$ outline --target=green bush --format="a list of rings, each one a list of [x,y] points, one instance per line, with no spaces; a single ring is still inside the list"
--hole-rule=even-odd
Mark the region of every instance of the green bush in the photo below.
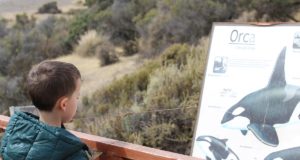
[[[11,28],[9,28],[8,34],[0,40],[0,63],[1,61],[0,70],[0,75],[5,77],[7,79],[7,83],[2,83],[1,90],[6,91],[2,93],[1,100],[1,106],[22,105],[26,105],[30,104],[27,95],[25,91],[25,79],[28,72],[32,65],[49,58],[54,58],[58,56],[66,53],[64,46],[62,42],[68,33],[66,27],[64,19],[58,19],[51,17],[41,22],[36,25],[32,22],[35,20],[28,18],[25,14],[17,16],[17,21],[15,25]]]
[[[43,50],[45,45],[44,43],[45,41],[45,37],[37,31],[36,30],[32,30],[32,31],[23,35],[22,39],[18,39],[18,37],[11,37],[13,42],[14,41],[20,41],[19,43],[18,50],[15,55],[11,57],[10,61],[7,67],[9,75],[12,76],[23,75],[25,76],[27,72],[28,72],[32,65],[38,62],[42,59],[45,59],[46,55],[45,57]]]
[[[4,37],[5,36],[8,34],[8,30],[6,26],[6,20],[2,19],[1,18],[0,16],[0,37]]]
[[[168,136],[169,138],[174,137],[174,133],[176,128],[176,125],[168,123],[162,123],[160,124],[153,124],[150,126],[145,127],[143,133],[144,140],[143,141],[145,145],[155,147],[153,148],[166,149],[169,147],[168,144]]]
[[[190,50],[189,46],[187,44],[181,45],[183,44],[173,44],[164,51],[163,52],[161,56],[162,65],[164,66],[171,65],[177,65],[178,69],[179,68],[184,65],[186,65],[187,61],[187,55],[189,54]]]
[[[189,88],[190,90],[192,84],[187,81],[186,83],[185,80],[190,80],[183,76],[186,76],[180,72],[183,72],[181,71],[175,66],[171,66],[169,67],[160,69],[155,72],[151,77],[149,85],[147,91],[145,102],[147,105],[147,109],[151,110],[152,109],[174,108],[180,107],[180,106],[181,101],[186,97],[184,96],[189,96]]]
[[[0,77],[2,76],[6,76],[8,74],[7,70],[7,66],[9,62],[10,56],[8,51],[7,53],[7,50],[2,46],[0,46]]]
[[[45,41],[40,43],[45,43],[44,47],[43,52],[46,58],[55,58],[61,55],[64,55],[70,53],[70,51],[66,45],[67,37],[69,36],[68,29],[68,20],[64,18],[57,18],[53,16],[51,16],[46,19],[38,24],[36,28],[37,28],[38,32],[44,36],[45,37]]]
[[[97,7],[101,8],[99,9],[104,9],[111,5],[113,2],[113,0],[87,0],[85,1],[85,5],[86,5],[90,7],[97,5]]]
[[[18,30],[21,31],[28,31],[35,27],[36,19],[32,16],[33,17],[28,17],[28,15],[24,13],[22,14],[17,14],[16,17],[16,21],[13,27],[13,28]]]
[[[119,60],[118,56],[117,56],[113,46],[107,42],[102,44],[100,45],[102,46],[97,47],[96,51],[97,53],[98,58],[100,61],[100,66],[104,66],[118,62]]]
[[[55,0],[54,2],[50,2],[45,4],[38,9],[38,13],[45,14],[43,13],[47,13],[54,14],[61,13],[61,9],[60,11],[57,6],[57,2]]]
[[[0,45],[1,51],[1,62],[4,62],[2,63],[1,64],[1,71],[4,76],[9,76],[7,75],[13,76],[15,72],[15,70],[12,74],[10,71],[11,70],[9,65],[14,59],[21,51],[23,47],[24,37],[24,36],[23,32],[19,31],[12,30],[7,36],[3,38]],[[17,70],[16,72],[18,72]]]
[[[72,53],[71,52],[71,51],[66,44],[67,38],[69,34],[66,28],[69,26],[62,24],[65,21],[63,20],[61,21],[59,21],[58,24],[56,24],[55,34],[52,35],[50,39],[48,39],[47,44],[47,48],[45,48],[49,50],[46,50],[47,56],[49,58],[56,58],[56,57],[68,54]],[[61,25],[59,28],[59,24]]]
[[[203,36],[207,35],[212,26],[212,22],[221,21],[228,21],[233,18],[237,16],[238,11],[234,9],[237,6],[235,1],[225,1],[211,0],[207,1],[199,0],[178,0],[174,1],[166,0],[157,1],[157,14],[146,27],[146,33],[141,34],[141,39],[143,46],[147,46],[145,54],[147,56],[152,56],[160,54],[164,49],[171,45],[175,43],[183,43],[196,44],[198,39]]]
[[[90,6],[94,5],[97,1],[98,0],[85,0],[85,5]]]
[[[74,19],[72,19],[69,25],[68,31],[69,33],[65,43],[69,50],[71,50],[76,43],[79,39],[82,34],[87,31],[89,27],[88,27],[90,19],[91,19],[92,15],[91,16],[88,12],[82,11],[83,12],[79,12]]]
[[[29,103],[29,102],[24,91],[24,86],[22,82],[23,82],[25,81],[24,77],[18,76],[14,76],[16,77],[11,77],[1,78],[0,81],[0,98],[1,100],[0,105],[2,106],[0,111],[5,114],[8,115],[9,113],[9,107],[17,104],[18,105],[28,105]]]
[[[256,21],[262,21],[260,20],[273,22],[276,21],[280,21],[282,22],[290,20],[297,22],[300,20],[295,18],[295,14],[299,11],[299,1],[297,0],[290,0],[286,1],[276,0],[254,0],[250,2],[246,0],[240,0],[239,2],[239,6],[243,8],[243,10],[253,11],[254,10],[255,11],[255,15]]]
[[[110,109],[119,108],[117,107],[122,106],[122,108],[126,108],[131,106],[135,101],[135,93],[139,91],[145,91],[147,88],[149,80],[150,75],[155,69],[159,67],[159,65],[158,61],[154,61],[156,62],[150,62],[148,63],[138,71],[135,73],[131,75],[126,76],[119,80],[114,81],[113,83],[105,88],[99,90],[95,92],[88,102],[95,108],[101,108],[102,105],[106,106],[108,105]]]
[[[138,52],[138,46],[136,41],[131,40],[127,42],[124,46],[124,55],[126,56],[130,56]]]

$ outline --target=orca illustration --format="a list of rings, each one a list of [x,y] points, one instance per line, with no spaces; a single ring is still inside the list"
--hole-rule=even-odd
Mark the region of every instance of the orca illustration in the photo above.
[[[236,118],[246,119],[249,124],[244,128],[240,128],[243,135],[246,135],[248,130],[249,130],[262,142],[267,145],[275,147],[279,144],[277,133],[273,125],[280,124],[286,124],[290,119],[300,99],[300,90],[299,86],[295,86],[286,84],[285,75],[285,61],[286,47],[284,47],[281,52],[277,60],[272,74],[268,84],[266,87],[251,93],[242,98],[241,100],[226,111],[220,123],[224,125],[230,121]],[[296,120],[299,120],[298,116]]]
[[[264,160],[299,160],[300,158],[300,147],[294,147],[296,148],[292,148],[279,151],[275,152],[272,153],[267,156]]]
[[[200,136],[195,140],[199,143],[202,148],[201,149],[205,152],[206,156],[206,160],[239,160],[238,156],[226,145],[227,139],[219,139],[215,137],[211,136]],[[203,143],[202,145],[200,144]]]

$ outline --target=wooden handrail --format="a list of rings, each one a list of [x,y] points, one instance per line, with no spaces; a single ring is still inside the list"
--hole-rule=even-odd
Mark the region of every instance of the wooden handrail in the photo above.
[[[199,160],[201,159],[197,158],[176,153],[161,150],[143,146],[134,144],[97,136],[84,133],[75,131],[70,131],[78,137],[92,149],[92,150],[97,151],[103,153],[99,156],[95,158],[98,160],[121,160],[125,159],[134,160]],[[0,130],[4,131],[8,123],[9,119],[9,117],[1,115],[0,116]]]

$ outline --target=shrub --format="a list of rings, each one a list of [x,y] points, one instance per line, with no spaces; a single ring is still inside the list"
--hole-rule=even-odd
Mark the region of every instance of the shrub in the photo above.
[[[138,48],[137,43],[136,41],[131,40],[125,44],[124,47],[124,55],[126,56],[130,56],[138,52]]]
[[[2,20],[0,16],[0,37],[3,37],[7,35],[8,34],[8,30],[6,26],[6,22],[3,18]]]
[[[157,109],[174,108],[181,107],[181,104],[183,100],[191,95],[190,89],[192,88],[193,82],[192,84],[191,79],[192,78],[188,77],[193,75],[189,75],[183,70],[178,69],[176,65],[171,65],[171,66],[164,68],[162,68],[153,73],[153,75],[151,76],[147,91],[145,102],[146,105],[148,110]]]
[[[75,49],[75,53],[79,55],[87,57],[91,56],[95,56],[96,54],[96,48],[101,45],[101,44],[103,41],[103,36],[99,36],[95,30],[91,30],[82,35],[81,37],[78,43],[78,44]]]
[[[178,69],[179,68],[182,66],[187,64],[187,55],[188,55],[190,51],[190,47],[186,44],[173,44],[165,50],[163,52],[161,56],[162,65],[164,66],[171,65],[177,65]]]
[[[101,9],[106,8],[112,4],[113,2],[113,0],[85,0],[85,5],[89,6],[90,7],[94,5],[96,5],[101,8]]]
[[[168,142],[171,137],[174,137],[174,133],[176,128],[176,125],[168,123],[163,123],[161,124],[153,124],[144,128],[143,134],[143,138],[144,138],[143,142],[146,146],[150,146],[152,147],[166,150],[169,146],[168,147],[169,143]]]
[[[260,21],[256,19],[256,14],[257,14],[255,10],[251,10],[253,11],[246,11],[242,12],[238,18],[234,19],[234,22],[239,23],[251,22]]]
[[[28,31],[35,27],[36,19],[32,16],[33,17],[28,17],[28,15],[24,13],[25,14],[17,14],[16,17],[16,21],[13,27],[15,29],[21,31]]]
[[[8,107],[10,106],[17,105],[24,105],[29,104],[29,102],[24,91],[24,87],[23,83],[25,79],[23,77],[17,76],[16,77],[12,77],[0,78],[0,95],[1,103],[0,101],[1,106],[3,106],[2,111],[4,110],[8,111]]]
[[[7,75],[7,66],[9,62],[9,58],[10,58],[9,52],[7,52],[7,50],[2,46],[0,46],[0,79],[2,75],[3,76]]]
[[[105,66],[119,61],[119,60],[118,56],[117,56],[115,51],[113,45],[108,42],[105,42],[103,43],[99,46],[97,47],[96,52],[98,57],[100,61],[100,66]]]
[[[158,14],[157,9],[153,7],[153,8],[148,11],[144,14],[140,14],[135,17],[134,17],[133,21],[135,22],[137,29],[139,33],[143,38],[148,36],[148,27],[147,27],[157,15]],[[140,47],[141,49],[143,48],[141,47]]]
[[[54,14],[61,13],[61,9],[60,11],[57,6],[57,2],[55,0],[54,2],[50,2],[45,4],[41,7],[38,9],[38,13],[42,13],[40,14],[47,13]]]
[[[9,63],[7,67],[9,75],[12,76],[23,75],[25,76],[27,72],[28,72],[32,65],[46,58],[43,51],[45,44],[45,37],[43,37],[43,35],[38,33],[38,31],[34,30],[32,30],[32,31],[23,35],[23,37],[15,37],[11,37],[13,41],[17,41],[18,39],[19,38],[23,38],[18,40],[20,41],[19,44],[18,49],[15,54],[11,51],[11,55],[13,55],[10,59]]]
[[[229,20],[237,16],[236,14],[237,10],[232,9],[236,7],[236,1],[224,1],[212,0],[208,1],[194,0],[178,0],[175,2],[168,0],[157,1],[157,14],[146,27],[146,33],[141,34],[142,44],[147,47],[145,54],[147,56],[154,56],[159,54],[166,48],[170,45],[176,43],[183,43],[196,44],[198,39],[203,36],[207,35],[211,28],[212,22],[219,21]]]
[[[142,92],[146,90],[148,85],[150,74],[159,67],[159,65],[158,61],[154,61],[146,64],[140,69],[135,73],[131,75],[123,77],[122,79],[114,81],[114,82],[105,88],[99,90],[95,92],[89,101],[91,104],[91,106],[96,108],[102,105],[104,105],[108,104],[110,109],[113,109],[119,106],[126,107],[128,107],[135,103],[135,98],[136,92]]]
[[[76,15],[74,19],[72,19],[69,25],[68,31],[69,33],[65,43],[69,50],[73,49],[73,45],[79,40],[81,35],[88,30],[88,25],[90,20],[92,16],[88,13],[84,11],[81,11]]]
[[[39,34],[42,34],[45,38],[43,53],[45,54],[47,58],[54,58],[58,56],[63,55],[70,53],[70,51],[66,45],[66,41],[69,34],[68,31],[68,20],[64,18],[57,18],[53,16],[49,16],[47,19],[39,23],[36,28],[39,32]]]
[[[63,44],[64,39],[68,33],[66,30],[67,27],[64,25],[65,19],[58,19],[51,17],[41,22],[30,30],[26,31],[15,29],[11,30],[11,31],[3,40],[2,46],[5,52],[7,52],[3,58],[6,57],[10,59],[10,61],[7,61],[5,67],[7,69],[7,73],[11,76],[21,75],[25,75],[29,70],[32,65],[49,58],[54,58],[67,52]]]
[[[260,20],[262,19],[265,21],[270,21],[274,22],[275,21],[279,21],[283,22],[284,21],[291,20],[297,22],[299,21],[293,15],[299,11],[299,1],[297,0],[290,0],[286,1],[274,0],[271,1],[267,0],[254,0],[250,2],[246,0],[241,0],[239,1],[239,5],[243,10],[247,10],[250,11],[255,10],[255,16],[256,20]]]
[[[8,76],[8,75],[12,76],[16,73],[14,71],[12,74],[10,67],[10,63],[15,60],[14,59],[21,51],[23,47],[24,37],[24,36],[23,32],[14,30],[11,30],[8,35],[3,38],[0,45],[1,62],[1,71],[3,75]],[[15,65],[17,65],[16,63]]]

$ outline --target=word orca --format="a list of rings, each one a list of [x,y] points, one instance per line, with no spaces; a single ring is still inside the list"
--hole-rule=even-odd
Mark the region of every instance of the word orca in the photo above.
[[[208,147],[206,148],[200,148],[205,152],[206,156],[206,160],[227,160],[225,159],[232,160],[239,160],[238,156],[226,145],[227,139],[219,139],[215,137],[211,136],[200,136],[195,140],[199,143],[203,143],[208,145],[205,146],[200,144],[201,147]]]
[[[277,60],[272,74],[268,84],[266,87],[251,93],[242,98],[240,101],[227,110],[222,119],[220,124],[230,123],[228,122],[236,118],[242,118],[247,119],[249,124],[244,128],[240,129],[243,135],[246,135],[248,130],[249,130],[262,142],[267,145],[275,147],[279,144],[277,133],[274,127],[274,124],[283,124],[288,123],[297,105],[300,100],[300,89],[298,86],[288,85],[286,84],[285,75],[285,67],[284,69],[285,61],[286,47],[284,47],[281,52]],[[299,120],[298,116],[296,120]]]
[[[275,152],[272,153],[267,156],[264,160],[299,160],[300,158],[300,147],[294,147],[296,148],[292,148],[279,151]]]

